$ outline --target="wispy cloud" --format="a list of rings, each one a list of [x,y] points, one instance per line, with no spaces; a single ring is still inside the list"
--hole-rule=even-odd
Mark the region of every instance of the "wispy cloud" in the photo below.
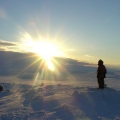
[[[6,12],[1,8],[0,9],[0,18],[6,18],[7,16]]]
[[[17,50],[18,52],[19,46],[18,44],[14,42],[10,42],[2,40],[0,40],[0,51],[16,51]]]
[[[13,42],[11,42],[0,40],[0,46],[17,46],[17,44]]]
[[[0,47],[0,51],[7,51],[7,48],[3,47]]]
[[[83,55],[86,57],[90,57],[88,58],[92,57],[93,59],[94,56],[87,55]]]

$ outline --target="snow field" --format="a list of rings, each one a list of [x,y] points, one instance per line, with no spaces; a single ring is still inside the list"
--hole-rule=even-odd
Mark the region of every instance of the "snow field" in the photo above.
[[[2,86],[3,84],[5,90],[2,92],[0,92],[0,119],[3,120],[56,120],[119,120],[120,118],[120,91],[114,89],[109,87],[107,87],[103,90],[96,88],[98,87],[90,86],[84,86],[76,84],[77,85],[63,84],[52,85],[42,86],[36,86],[21,84],[6,83],[2,83]]]

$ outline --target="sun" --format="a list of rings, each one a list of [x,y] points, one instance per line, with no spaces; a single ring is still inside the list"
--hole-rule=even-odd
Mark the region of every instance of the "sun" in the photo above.
[[[60,53],[57,47],[57,46],[54,45],[49,42],[43,41],[39,42],[34,42],[33,46],[32,50],[33,48],[33,52],[34,52],[41,56],[43,60],[44,59],[46,61],[47,65],[50,70],[54,71],[54,69],[55,69],[53,64],[51,60],[52,58],[52,57],[56,56],[60,56]]]
[[[26,39],[23,39],[23,45],[25,49],[26,47],[26,51],[37,53],[46,63],[48,67],[49,70],[54,71],[55,68],[53,63],[52,60],[54,56],[59,56],[57,57],[64,56],[63,51],[62,53],[58,46],[51,42],[49,41],[51,40],[34,40],[30,37],[32,36],[26,35],[26,37],[25,35]]]
[[[48,42],[42,41],[40,42],[34,42],[33,49],[34,52],[38,53],[41,57],[45,59],[49,59],[54,56],[59,56],[60,54],[60,53],[57,47],[54,45]]]

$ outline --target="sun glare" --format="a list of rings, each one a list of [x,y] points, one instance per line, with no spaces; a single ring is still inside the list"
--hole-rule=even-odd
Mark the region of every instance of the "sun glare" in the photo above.
[[[54,69],[54,63],[53,65],[52,58],[55,56],[59,56],[59,57],[64,55],[60,50],[58,47],[59,46],[54,45],[54,44],[49,42],[49,41],[42,40],[38,41],[39,40],[34,41],[31,37],[27,35],[26,38],[28,38],[23,40],[23,41],[25,48],[26,46],[27,51],[33,52],[38,54],[46,63],[49,70],[50,69],[52,71],[54,71],[55,67]]]
[[[39,43],[34,43],[33,50],[33,51],[42,57],[42,59],[44,59],[46,61],[48,68],[49,69],[53,71],[54,71],[54,66],[51,60],[53,56],[55,56],[59,55],[59,51],[57,49],[55,45],[54,47],[54,45],[47,42],[37,42]]]
[[[35,44],[34,42],[33,51],[38,54],[45,59],[49,59],[54,56],[58,56],[59,54],[59,52],[56,46],[50,43],[46,42],[36,42]]]

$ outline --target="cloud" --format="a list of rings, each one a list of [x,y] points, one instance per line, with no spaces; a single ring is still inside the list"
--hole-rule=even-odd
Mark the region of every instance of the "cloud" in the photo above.
[[[0,51],[7,51],[7,48],[1,47],[0,46]]]
[[[25,78],[25,79],[29,78],[33,78],[37,71],[38,72],[39,72],[41,74],[42,70],[42,66],[44,69],[44,65],[40,65],[44,63],[43,62],[40,58],[40,60],[38,60],[38,55],[37,57],[35,53],[24,53],[16,52],[4,51],[0,51],[0,69],[0,75],[9,75],[21,73],[17,76],[20,78]],[[95,71],[96,69],[95,67],[87,66],[85,65],[89,65],[89,63],[81,62],[78,61],[70,58],[54,57],[54,64],[56,67],[57,72],[53,73],[56,75],[54,77],[57,77],[63,79],[60,77],[65,77],[69,74],[68,73],[72,75],[72,74],[81,73],[86,73],[90,71]],[[38,66],[39,67],[39,71],[38,70]],[[59,71],[60,73],[59,75],[58,73]],[[50,75],[52,74],[51,72]],[[57,75],[58,74],[58,77]]]
[[[17,46],[17,44],[13,42],[11,42],[0,40],[0,46]]]
[[[93,57],[95,56],[85,55],[83,56],[88,57]]]
[[[43,75],[43,70],[42,67],[44,68],[43,62],[40,58],[40,60],[38,60],[38,55],[37,57],[35,53],[24,53],[16,52],[4,51],[0,51],[0,76],[3,75],[1,76],[13,75],[17,75],[18,78],[23,79],[32,79],[35,77],[36,73],[40,73],[38,74],[43,76],[38,76],[41,77],[38,79],[46,79],[46,77],[44,75],[46,75],[45,72]],[[47,76],[50,79],[63,80],[68,79],[66,78],[70,75],[89,75],[95,75],[96,69],[97,71],[97,66],[96,66],[93,64],[88,63],[80,61],[75,60],[70,58],[54,57],[54,61],[53,61],[56,68],[56,72],[55,73],[47,71]],[[107,76],[109,78],[113,78],[120,79],[120,71],[116,71],[109,68],[106,69],[109,69]],[[38,68],[39,66],[39,70]],[[55,64],[56,63],[58,64]]]
[[[7,16],[4,10],[0,8],[0,18],[6,18]]]
[[[0,51],[20,51],[20,49],[18,43],[5,41],[4,40],[0,40]]]

